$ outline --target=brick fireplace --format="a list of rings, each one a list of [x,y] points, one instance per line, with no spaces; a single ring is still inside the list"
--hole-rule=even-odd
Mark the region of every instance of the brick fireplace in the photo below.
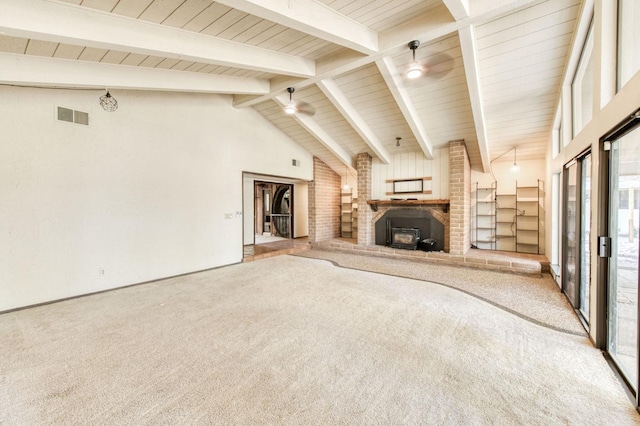
[[[369,204],[371,208],[377,210],[374,214],[371,224],[374,231],[374,238],[373,243],[380,245],[385,245],[385,235],[386,221],[390,219],[395,226],[402,226],[417,227],[422,229],[421,239],[433,238],[437,241],[434,249],[437,251],[442,250],[446,252],[450,252],[450,238],[449,240],[450,229],[448,209],[448,204],[443,202],[440,204],[400,204],[396,205],[386,204]]]
[[[372,159],[368,153],[357,153],[356,163],[358,186],[358,223],[357,246],[374,246],[376,241],[375,232],[375,224],[389,210],[408,210],[418,212],[427,212],[427,216],[434,218],[444,227],[443,250],[454,255],[464,255],[470,247],[471,167],[464,141],[451,141],[449,145],[449,200],[386,200],[372,201]],[[312,243],[338,237],[339,209],[339,177],[327,166],[319,160],[314,159],[314,181],[309,187],[310,191],[309,198],[310,202],[309,217],[310,230],[309,238]],[[327,233],[322,230],[326,224],[330,227]],[[440,175],[437,179],[447,179]]]

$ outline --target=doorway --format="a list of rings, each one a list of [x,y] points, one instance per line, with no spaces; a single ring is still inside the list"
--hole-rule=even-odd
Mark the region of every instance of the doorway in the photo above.
[[[564,168],[564,193],[563,251],[562,289],[587,330],[589,327],[589,310],[591,281],[590,274],[591,263],[590,258],[591,197],[591,152],[587,151],[566,164]]]
[[[630,388],[637,397],[639,364],[638,349],[639,340],[638,309],[639,261],[640,247],[638,236],[640,216],[640,124],[636,123],[632,126],[624,129],[604,144],[608,155],[607,236],[600,238],[599,253],[602,257],[608,257],[608,266],[606,274],[606,350]]]
[[[293,202],[293,185],[289,184],[259,181],[255,181],[254,185],[255,203],[254,227],[255,231],[255,244],[259,244],[269,242],[293,238],[294,215]]]

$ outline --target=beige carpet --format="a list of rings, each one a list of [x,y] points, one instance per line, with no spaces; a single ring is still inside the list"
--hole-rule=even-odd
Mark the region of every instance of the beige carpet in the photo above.
[[[289,256],[282,256],[21,311],[0,315],[0,341],[4,344],[0,361],[0,423],[4,425],[65,424],[564,424],[638,424],[640,419],[602,356],[585,338],[539,326],[462,292],[441,285],[336,267],[325,261]]]
[[[486,270],[439,265],[416,260],[384,258],[367,255],[313,249],[295,255],[300,256],[327,260],[341,267],[375,272],[432,282],[461,290],[538,324],[569,333],[584,336],[586,332],[567,300],[549,274],[544,274],[541,278]]]

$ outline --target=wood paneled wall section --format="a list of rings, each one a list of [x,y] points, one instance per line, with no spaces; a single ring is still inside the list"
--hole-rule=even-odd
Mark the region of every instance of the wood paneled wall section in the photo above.
[[[402,153],[393,155],[392,162],[386,166],[377,159],[373,159],[372,170],[372,199],[406,198],[431,199],[449,199],[449,159],[448,148],[434,149],[434,160],[428,160],[421,152],[414,152]],[[432,194],[400,194],[396,196],[385,195],[392,190],[392,185],[385,180],[394,179],[418,178],[431,176],[433,180],[425,182],[424,190],[431,190]]]

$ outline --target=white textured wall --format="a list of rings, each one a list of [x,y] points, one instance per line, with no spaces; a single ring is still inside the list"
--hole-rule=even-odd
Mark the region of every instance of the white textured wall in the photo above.
[[[405,153],[393,155],[391,164],[383,165],[376,157],[372,161],[372,199],[408,198],[429,199],[449,199],[449,160],[448,147],[444,148],[434,149],[434,160],[429,160],[421,153],[417,152]],[[424,190],[431,190],[433,194],[407,194],[385,195],[392,190],[392,184],[385,181],[389,179],[403,179],[427,177],[431,176],[433,180],[424,183]]]
[[[242,170],[307,180],[312,179],[312,156],[251,109],[233,109],[230,97],[214,95],[113,91],[121,106],[116,113],[105,113],[96,102],[100,92],[49,90],[0,87],[0,116],[2,131],[0,152],[0,311],[238,262],[242,259],[242,218],[235,215],[242,210]],[[54,113],[57,105],[90,112],[90,127],[56,121]],[[291,158],[301,159],[301,167],[291,167]]]

